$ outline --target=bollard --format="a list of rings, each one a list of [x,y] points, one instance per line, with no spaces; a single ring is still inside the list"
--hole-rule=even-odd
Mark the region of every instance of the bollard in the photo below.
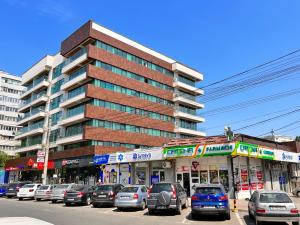
[[[237,212],[237,209],[236,200],[235,198],[233,202],[234,204],[232,212]]]

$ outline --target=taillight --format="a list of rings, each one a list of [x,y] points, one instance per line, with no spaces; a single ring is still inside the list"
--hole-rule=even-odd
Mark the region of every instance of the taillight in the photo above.
[[[174,186],[172,184],[172,198],[175,199],[176,199],[177,194]]]
[[[219,199],[219,201],[223,201],[228,200],[228,196],[226,195],[222,196],[220,196]]]
[[[46,194],[51,194],[53,192],[51,191],[46,191]]]
[[[152,186],[148,189],[147,196],[149,199],[150,197],[150,195],[152,190]]]
[[[198,199],[198,197],[194,195],[191,197],[192,202],[193,201],[197,201]]]
[[[110,191],[108,194],[108,196],[113,197],[115,195],[113,191]]]
[[[300,213],[299,212],[299,210],[297,208],[293,208],[289,211],[294,214]]]
[[[94,191],[93,196],[97,196],[97,193],[95,192]]]
[[[256,213],[265,213],[267,211],[265,209],[261,208],[257,208],[256,211]]]
[[[133,196],[133,199],[138,199],[139,198],[138,194],[135,193]]]
[[[19,192],[20,187],[16,187],[16,192]]]
[[[33,189],[29,189],[29,192],[33,192],[35,190]]]
[[[80,198],[85,194],[83,192],[79,192],[77,195],[78,198]]]

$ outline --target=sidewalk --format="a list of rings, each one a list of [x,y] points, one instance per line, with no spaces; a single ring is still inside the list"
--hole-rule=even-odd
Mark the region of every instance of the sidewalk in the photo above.
[[[237,207],[235,208],[239,211],[248,211],[248,201],[247,201],[244,199],[237,199],[236,202]],[[232,199],[230,199],[230,207],[233,211],[234,205],[234,200]]]

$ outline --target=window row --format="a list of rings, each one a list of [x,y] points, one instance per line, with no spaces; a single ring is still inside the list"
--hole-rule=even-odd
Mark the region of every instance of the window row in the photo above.
[[[61,87],[62,84],[63,86],[64,80],[65,79],[60,79],[60,80],[56,82],[56,83],[52,85],[51,90],[51,94],[54,94],[60,91]]]
[[[0,124],[0,130],[12,131],[16,131],[19,129],[17,127],[13,126],[4,125]]]
[[[108,121],[99,120],[95,119],[93,119],[89,121],[86,124],[94,127],[99,127],[108,129],[117,130],[122,130],[128,132],[140,133],[149,135],[153,136],[170,137],[174,137],[174,133],[169,132],[156,129],[142,127],[126,124]]]
[[[131,89],[126,88],[121,86],[110,83],[100,80],[94,79],[92,82],[93,85],[110,90],[128,95],[137,97],[143,99],[153,102],[162,104],[167,105],[173,106],[173,102],[151,95]]]
[[[159,72],[172,77],[174,76],[173,72],[167,69],[155,64],[141,58],[137,56],[131,54],[122,50],[107,44],[101,41],[96,40],[98,41],[95,42],[95,46],[113,54],[117,55],[126,59],[129,61],[131,61],[146,67],[148,68]]]
[[[51,115],[51,125],[56,125],[61,118],[62,114],[62,112],[60,111]]]
[[[52,99],[50,103],[50,110],[52,110],[58,108],[62,98],[62,95],[61,95],[57,97]]]
[[[20,90],[13,89],[5,87],[1,87],[1,91],[8,93],[17,94],[18,95],[22,95],[24,92]]]
[[[16,122],[17,121],[17,117],[8,116],[1,114],[0,115],[0,120],[9,121]]]
[[[196,82],[193,80],[180,75],[178,77],[178,81],[179,81],[194,87],[196,86]]]
[[[154,119],[171,122],[174,122],[174,118],[170,116],[165,115],[149,111],[142,109],[137,108],[119,104],[105,101],[97,99],[92,99],[91,102],[92,105],[98,106],[124,112],[128,113],[133,114],[144,116]]]
[[[121,147],[133,149],[142,148],[146,148],[149,146],[138,145],[126,143],[113,142],[109,141],[103,141],[91,140],[90,142],[89,140],[89,145],[93,146],[97,146],[112,147]]]
[[[180,127],[182,128],[194,130],[197,130],[197,124],[198,123],[189,121],[185,120],[182,120],[181,118],[180,123]]]
[[[4,105],[0,105],[0,111],[16,112],[18,111],[18,108],[10,107]]]
[[[2,96],[1,94],[0,99],[0,101],[11,102],[11,103],[15,103],[19,104],[20,102],[20,100],[16,98],[6,96]]]
[[[2,82],[10,84],[19,85],[21,85],[21,81],[16,80],[4,77],[1,78]]]
[[[112,72],[119,75],[123,76],[143,82],[151,85],[152,86],[160,88],[160,89],[173,91],[173,87],[170,86],[159,82],[142,76],[125,70],[119,68],[103,62],[96,60],[94,64],[95,66]]]
[[[53,69],[52,79],[54,79],[60,76],[61,74],[62,76],[62,69],[64,65],[64,63],[62,63],[60,64]]]
[[[16,148],[16,146],[0,145],[0,150],[15,150]]]

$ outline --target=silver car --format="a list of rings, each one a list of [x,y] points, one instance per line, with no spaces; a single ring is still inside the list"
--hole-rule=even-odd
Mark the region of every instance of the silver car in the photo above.
[[[39,187],[36,191],[34,197],[36,201],[45,200],[51,200],[53,187],[55,186],[52,185],[43,185]]]
[[[249,217],[255,219],[256,225],[261,225],[263,221],[270,222],[292,222],[293,225],[299,225],[299,212],[294,203],[286,193],[282,191],[255,191],[252,195],[249,201],[248,205],[248,209]]]
[[[120,210],[124,208],[139,208],[143,210],[146,208],[147,202],[147,190],[146,186],[142,185],[133,185],[131,186],[127,186],[122,189],[121,190],[117,195],[115,202],[116,207]]]
[[[64,196],[65,192],[73,188],[74,186],[75,188],[75,184],[59,184],[55,185],[55,186],[52,191],[51,199],[52,203],[56,203],[58,201],[62,201],[64,200]]]

